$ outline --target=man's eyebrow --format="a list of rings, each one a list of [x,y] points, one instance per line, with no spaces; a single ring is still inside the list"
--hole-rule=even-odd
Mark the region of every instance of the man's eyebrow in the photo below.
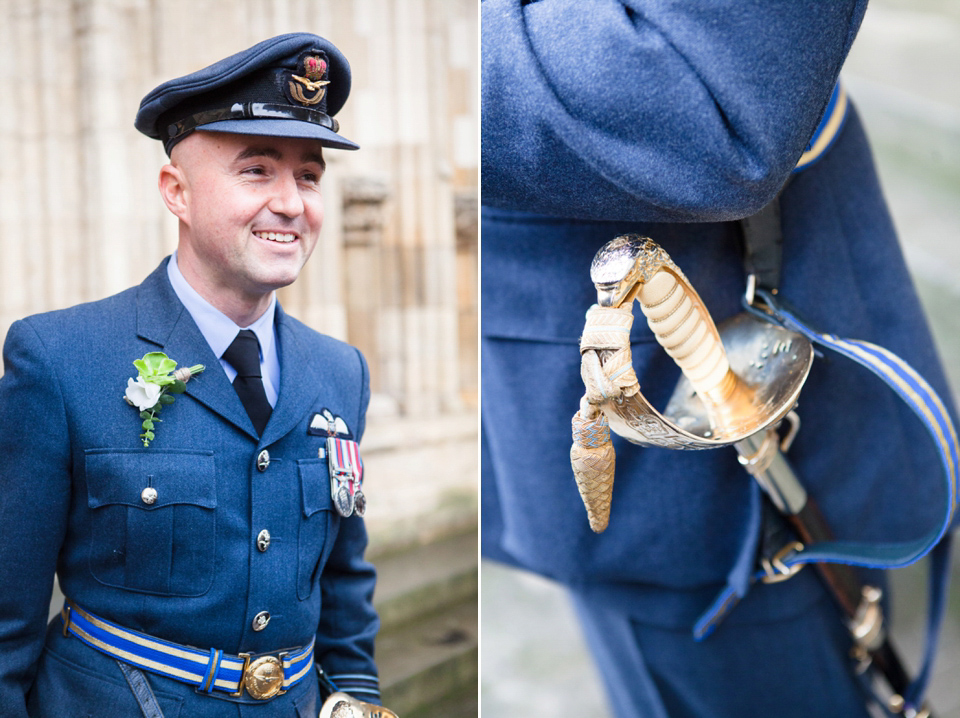
[[[238,154],[235,161],[239,162],[248,159],[260,157],[266,157],[279,162],[282,158],[282,153],[274,147],[248,147]],[[301,162],[307,163],[310,162],[319,164],[322,170],[325,170],[326,165],[325,161],[320,152],[314,151],[306,151],[301,156]]]
[[[236,161],[240,161],[253,158],[261,157],[265,157],[279,161],[283,157],[280,151],[271,147],[248,147],[239,153],[236,158]]]
[[[310,162],[319,164],[322,170],[325,170],[326,163],[320,152],[308,151],[301,156],[301,161],[305,163]]]

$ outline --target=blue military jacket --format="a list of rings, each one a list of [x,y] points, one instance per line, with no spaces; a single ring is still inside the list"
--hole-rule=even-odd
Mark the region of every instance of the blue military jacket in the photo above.
[[[483,49],[482,222],[482,533],[484,554],[550,576],[598,600],[614,602],[638,620],[687,630],[718,593],[745,542],[751,486],[732,449],[690,453],[637,447],[614,438],[617,460],[610,526],[601,535],[592,534],[569,466],[570,420],[583,393],[578,346],[586,309],[597,300],[588,270],[595,251],[619,233],[640,233],[662,245],[693,283],[718,322],[739,312],[745,285],[737,220],[759,210],[776,195],[794,169],[825,108],[865,7],[859,2],[672,3],[485,0],[482,6]],[[834,144],[816,164],[792,177],[781,197],[784,256],[780,296],[818,329],[883,345],[909,361],[947,399],[948,390],[886,208],[862,127],[853,109]],[[923,429],[903,403],[866,371],[840,357],[817,359],[800,399],[802,429],[789,455],[799,475],[842,537],[873,541],[919,538],[937,524],[933,499],[942,472]],[[755,589],[727,621],[763,621],[796,614],[822,593],[811,571],[782,584]],[[656,407],[664,407],[680,376],[643,321],[635,321],[631,335],[634,364],[642,391]]]
[[[63,634],[59,618],[44,632],[54,570],[66,595],[86,609],[123,626],[177,643],[232,652],[266,653],[307,645],[316,636],[315,658],[348,690],[352,679],[377,676],[372,656],[378,621],[371,604],[375,571],[362,558],[367,539],[362,518],[341,518],[332,507],[324,438],[307,433],[312,415],[325,409],[342,418],[359,440],[369,397],[367,366],[358,350],[314,331],[277,309],[276,323],[281,367],[279,398],[263,436],[259,439],[238,397],[199,330],[169,285],[164,262],[143,284],[108,299],[18,321],[10,328],[4,348],[4,374],[0,382],[0,517],[5,539],[0,555],[0,704],[4,716],[140,715],[116,661]],[[318,683],[312,674],[287,693],[268,702],[230,703],[153,674],[149,679],[167,716],[317,716]],[[137,374],[131,362],[149,351],[162,351],[182,365],[205,364],[208,370],[188,382],[187,391],[161,413],[155,439],[144,449],[137,411],[122,400],[128,377]],[[263,610],[271,614],[267,627],[255,632],[252,619]],[[257,535],[266,528],[272,539],[266,552],[257,549]],[[152,506],[140,499],[149,482],[158,494]],[[256,458],[267,451],[270,463],[261,472]]]

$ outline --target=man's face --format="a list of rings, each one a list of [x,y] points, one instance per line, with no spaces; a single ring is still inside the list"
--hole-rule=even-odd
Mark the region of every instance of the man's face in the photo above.
[[[311,140],[196,131],[173,149],[172,164],[181,171],[183,180],[182,212],[177,212],[182,222],[179,257],[182,271],[199,291],[215,304],[220,297],[254,299],[293,282],[316,245],[324,217],[320,183],[325,167],[319,144]]]

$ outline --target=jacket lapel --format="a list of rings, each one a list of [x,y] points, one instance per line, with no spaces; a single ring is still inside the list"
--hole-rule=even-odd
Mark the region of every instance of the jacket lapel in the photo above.
[[[177,296],[169,282],[166,271],[167,258],[137,289],[137,329],[140,337],[158,346],[181,366],[203,364],[207,370],[187,383],[186,393],[255,439],[257,434],[232,385],[196,324]],[[281,383],[285,372],[281,371]]]
[[[313,405],[322,388],[322,378],[317,370],[317,358],[310,356],[304,344],[297,335],[297,326],[286,315],[278,303],[276,310],[276,322],[280,363],[280,386],[278,400],[265,431],[262,443],[267,444],[275,441],[290,432],[303,418]]]

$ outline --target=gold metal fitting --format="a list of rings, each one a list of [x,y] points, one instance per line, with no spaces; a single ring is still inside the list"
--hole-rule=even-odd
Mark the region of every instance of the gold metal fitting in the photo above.
[[[281,660],[273,656],[263,656],[250,663],[244,672],[243,684],[250,696],[259,700],[266,700],[283,693],[284,671]]]
[[[244,658],[241,681],[240,679],[237,691],[229,694],[233,697],[239,697],[245,689],[252,698],[259,700],[266,700],[275,696],[283,694],[284,673],[282,660],[285,653],[278,657],[270,656],[263,656],[252,661],[249,653],[240,653],[237,657]]]

